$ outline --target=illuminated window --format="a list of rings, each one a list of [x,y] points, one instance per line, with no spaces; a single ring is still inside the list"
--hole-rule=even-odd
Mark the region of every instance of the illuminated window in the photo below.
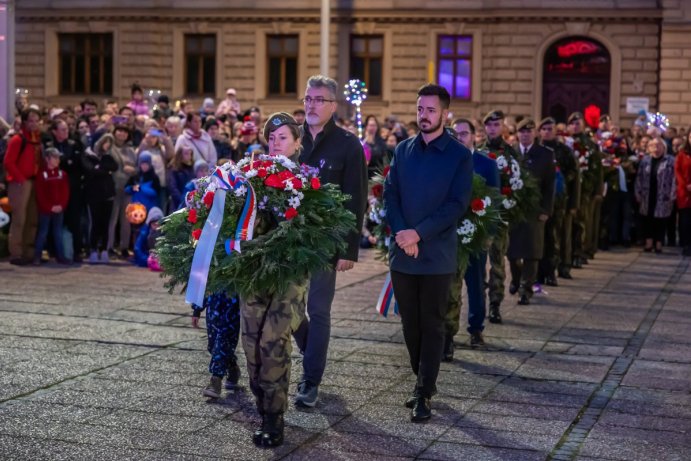
[[[82,33],[59,33],[58,37],[59,61],[59,92],[64,95],[73,94],[108,95],[112,94],[113,80],[113,36],[109,33],[100,34]]]
[[[463,100],[470,100],[472,85],[471,79],[472,69],[472,36],[468,35],[440,35],[438,38],[437,57],[437,83],[448,90],[452,98]]]

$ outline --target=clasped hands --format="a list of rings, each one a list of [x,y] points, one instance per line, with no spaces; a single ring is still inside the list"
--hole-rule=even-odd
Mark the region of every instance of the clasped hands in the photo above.
[[[418,244],[420,237],[417,232],[413,229],[406,229],[396,233],[395,239],[398,246],[402,248],[407,255],[412,257],[417,258],[419,253]]]

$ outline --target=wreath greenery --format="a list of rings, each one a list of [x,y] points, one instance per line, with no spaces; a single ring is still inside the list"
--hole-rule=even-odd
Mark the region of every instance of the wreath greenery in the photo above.
[[[502,196],[501,202],[503,219],[510,224],[516,224],[526,220],[535,213],[539,206],[540,192],[534,177],[525,169],[520,167],[518,160],[505,150],[502,145],[498,149],[488,152],[487,156],[496,161],[500,176],[501,184],[500,192]]]
[[[336,253],[345,248],[344,236],[355,228],[355,216],[342,205],[349,198],[332,185],[321,185],[318,178],[318,169],[296,164],[286,157],[262,155],[256,160],[245,159],[235,164],[226,164],[219,168],[247,181],[243,185],[227,191],[219,237],[213,246],[213,253],[206,283],[206,294],[224,290],[246,296],[259,293],[271,295],[284,293],[290,284],[304,280],[311,272],[329,267]],[[186,207],[166,217],[162,222],[162,236],[158,239],[155,251],[163,268],[162,277],[167,278],[165,285],[171,292],[180,285],[183,292],[187,286],[196,247],[214,201],[214,195],[220,186],[214,175],[197,180],[197,189],[186,195]],[[242,242],[241,252],[226,251],[226,240],[236,233],[250,184],[256,198],[257,216],[254,226],[254,238]]]
[[[466,269],[471,256],[476,256],[488,248],[490,240],[498,228],[506,224],[502,219],[503,208],[501,204],[502,198],[496,190],[486,185],[485,179],[474,173],[472,188],[472,198],[468,208],[459,223],[457,230],[459,240],[458,249],[458,270],[462,272]],[[374,176],[370,181],[370,203],[369,218],[374,224],[371,232],[377,239],[376,247],[379,251],[379,258],[387,261],[389,248],[391,244],[391,229],[386,221],[383,200],[383,188],[388,170],[388,166],[381,173]]]

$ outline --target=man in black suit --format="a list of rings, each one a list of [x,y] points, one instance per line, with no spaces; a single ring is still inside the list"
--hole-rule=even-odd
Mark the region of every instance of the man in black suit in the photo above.
[[[512,278],[510,288],[512,294],[518,291],[520,296],[518,304],[525,305],[530,304],[530,299],[532,295],[532,287],[536,280],[539,260],[543,257],[545,223],[551,214],[553,208],[555,181],[555,162],[554,151],[539,144],[536,139],[536,124],[531,118],[525,118],[517,125],[519,144],[516,149],[522,169],[526,169],[537,181],[541,196],[538,209],[528,216],[524,222],[516,224],[510,228],[508,254]]]

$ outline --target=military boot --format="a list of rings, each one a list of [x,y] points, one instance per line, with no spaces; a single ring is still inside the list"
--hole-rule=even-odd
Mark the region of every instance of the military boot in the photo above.
[[[261,446],[269,448],[278,446],[284,443],[284,419],[282,413],[276,413],[272,414],[265,414],[263,428],[261,439]]]

